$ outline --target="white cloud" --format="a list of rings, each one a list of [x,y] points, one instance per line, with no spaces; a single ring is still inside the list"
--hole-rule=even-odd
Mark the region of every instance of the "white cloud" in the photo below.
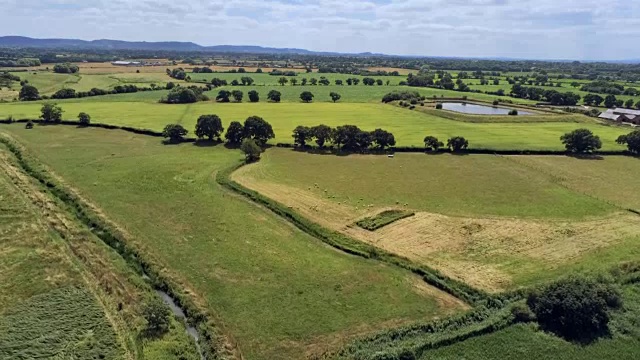
[[[92,39],[103,38],[156,41],[165,40],[192,41],[206,45],[223,44],[251,44],[282,47],[296,47],[327,51],[360,52],[365,51],[412,55],[462,56],[497,56],[539,58],[640,58],[640,48],[627,45],[640,35],[640,1],[634,0],[331,0],[304,1],[296,0],[196,0],[181,2],[170,0],[0,0],[0,33],[40,37],[62,37]]]

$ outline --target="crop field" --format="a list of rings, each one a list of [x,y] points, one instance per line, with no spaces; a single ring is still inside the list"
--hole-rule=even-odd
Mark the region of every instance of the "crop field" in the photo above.
[[[541,282],[570,269],[585,271],[599,270],[620,262],[636,258],[640,255],[635,245],[640,239],[637,215],[625,212],[626,208],[635,204],[637,183],[632,171],[638,164],[637,159],[622,157],[608,157],[601,160],[572,160],[593,163],[594,172],[614,177],[618,174],[616,193],[594,179],[583,183],[579,169],[587,164],[576,166],[574,172],[567,172],[562,181],[535,167],[520,164],[528,157],[503,157],[488,155],[438,155],[398,154],[392,159],[376,155],[320,156],[284,149],[270,149],[261,162],[242,168],[233,175],[234,179],[244,185],[293,208],[322,225],[422,263],[433,265],[446,274],[490,291],[516,288]],[[372,233],[351,225],[361,217],[374,215],[388,208],[399,208],[417,212],[415,216],[398,221]],[[547,157],[535,157],[538,162],[546,161]],[[548,162],[554,165],[555,157]]]
[[[130,135],[124,132],[95,129],[76,129],[69,127],[38,127],[33,131],[24,130],[22,126],[3,126],[1,131],[10,131],[45,163],[136,238],[141,246],[187,283],[222,320],[225,330],[232,334],[244,356],[253,359],[296,358],[307,352],[321,351],[352,336],[419,319],[427,319],[467,308],[460,301],[423,283],[420,279],[403,270],[338,252],[294,228],[275,216],[221,189],[213,180],[216,172],[238,163],[241,153],[220,147],[203,148],[188,144],[177,146],[162,146],[157,138]]]
[[[242,121],[252,115],[259,115],[272,124],[276,137],[271,143],[292,143],[291,131],[298,125],[316,126],[322,123],[333,127],[352,123],[367,131],[382,128],[393,133],[398,146],[423,146],[423,138],[427,135],[433,135],[445,141],[452,136],[463,136],[468,139],[472,148],[546,150],[563,150],[560,135],[578,128],[588,128],[601,137],[604,150],[621,150],[625,148],[615,143],[618,136],[630,132],[628,128],[601,125],[586,117],[580,116],[580,122],[575,122],[576,115],[549,115],[549,120],[558,122],[521,122],[519,118],[510,123],[501,123],[487,119],[488,123],[476,123],[477,116],[471,116],[468,122],[448,119],[432,113],[425,113],[382,104],[350,103],[285,103],[277,104],[264,102],[243,104],[203,102],[186,105],[169,105],[152,102],[153,98],[159,96],[158,92],[146,92],[137,94],[126,94],[82,99],[78,101],[58,101],[64,112],[63,119],[75,119],[79,112],[88,112],[92,117],[92,121],[96,122],[145,128],[160,131],[169,123],[179,123],[192,132],[197,119],[202,114],[216,114],[222,118],[225,128],[232,121]],[[20,103],[0,104],[0,117],[29,118],[39,118],[41,103]],[[143,102],[126,101],[135,98],[150,99]]]

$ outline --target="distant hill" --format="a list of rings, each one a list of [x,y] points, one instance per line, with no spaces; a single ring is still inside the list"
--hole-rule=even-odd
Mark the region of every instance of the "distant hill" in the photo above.
[[[59,49],[73,49],[130,50],[152,50],[175,51],[231,52],[236,53],[245,53],[294,54],[313,54],[336,55],[340,53],[324,52],[316,52],[303,49],[289,48],[274,48],[257,46],[231,45],[203,46],[190,42],[134,42],[104,39],[89,41],[74,39],[40,39],[18,36],[2,36],[0,39],[0,47]],[[374,54],[366,53],[369,56]]]

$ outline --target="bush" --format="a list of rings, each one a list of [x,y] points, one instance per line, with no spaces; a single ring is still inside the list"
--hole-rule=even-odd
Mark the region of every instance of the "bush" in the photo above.
[[[421,99],[421,98],[420,94],[416,91],[394,91],[383,96],[382,101],[382,102],[387,103],[394,101],[403,100],[409,101],[413,99]]]
[[[493,106],[498,106],[499,104],[499,100],[494,100],[493,102]]]
[[[441,109],[443,108],[443,104],[441,103],[436,103],[435,108],[437,109]]]
[[[168,139],[172,143],[178,143],[183,141],[188,132],[182,125],[178,124],[169,124],[165,126],[163,132],[163,136]]]
[[[592,279],[577,277],[572,277],[555,282],[531,294],[528,298],[527,303],[536,316],[539,323],[543,329],[550,331],[568,340],[589,341],[608,333],[609,316],[608,312],[609,308],[617,308],[621,306],[622,302],[619,292],[613,285],[602,283]]]
[[[463,137],[456,136],[449,139],[448,138],[447,146],[452,150],[450,151],[456,152],[467,149],[469,144],[467,140]]]
[[[514,316],[514,321],[524,323],[531,322],[536,320],[535,314],[531,310],[525,303],[518,303],[512,307],[511,311],[513,318]]]
[[[147,323],[146,329],[149,335],[156,335],[164,333],[168,330],[170,322],[170,310],[162,300],[156,297],[153,297],[147,301],[142,310],[142,314]]]
[[[281,100],[281,94],[279,91],[275,90],[271,90],[268,94],[267,96],[268,100],[274,102],[279,103]]]
[[[245,154],[245,161],[248,163],[258,161],[260,157],[262,150],[256,143],[253,139],[244,139],[240,147],[241,151]]]
[[[513,109],[509,111],[508,114],[508,115],[512,116],[516,116],[518,115],[518,111],[515,109]]]
[[[444,146],[444,144],[438,140],[439,139],[433,136],[426,136],[423,141],[427,150],[431,150],[436,151],[440,148]]]
[[[25,128],[26,129],[31,129],[35,126],[34,125],[33,121],[30,120],[26,123]]]
[[[91,117],[90,116],[90,115],[84,112],[80,112],[78,116],[79,123],[84,126],[86,126],[90,124]]]

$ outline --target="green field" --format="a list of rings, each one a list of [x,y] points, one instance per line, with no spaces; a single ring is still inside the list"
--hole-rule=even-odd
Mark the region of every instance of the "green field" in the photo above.
[[[584,161],[574,169],[595,167],[590,173],[617,177],[615,191],[596,179],[583,182],[579,171],[569,172],[560,178],[552,174],[554,170],[526,165],[529,157],[525,156],[396,154],[394,158],[378,155],[322,156],[286,149],[269,149],[259,163],[243,168],[234,174],[236,181],[299,211],[321,224],[387,250],[434,267],[448,275],[489,291],[499,291],[535,285],[554,278],[568,271],[597,272],[639,256],[636,245],[640,238],[636,215],[625,212],[637,197],[633,168],[638,165],[637,159],[628,157],[606,157],[601,160],[565,160]],[[371,216],[389,208],[400,208],[417,215],[384,227],[373,234],[355,231],[349,226],[363,217]],[[563,157],[540,157],[531,158],[550,162],[562,166]]]
[[[614,206],[559,185],[554,178],[538,170],[523,166],[511,160],[528,161],[529,157],[507,157],[487,155],[475,155],[459,156],[454,155],[396,154],[393,159],[377,155],[321,156],[285,149],[271,149],[255,167],[254,176],[260,180],[279,183],[304,189],[313,184],[312,190],[317,196],[355,207],[370,203],[377,207],[404,205],[414,210],[433,212],[456,216],[506,216],[540,218],[579,218],[602,215],[618,210]],[[624,187],[616,190],[621,198],[628,196],[636,198],[636,178],[625,175],[628,166],[635,168],[640,163],[633,158],[614,157],[599,161],[582,160],[586,166],[613,163],[617,164],[611,166],[627,180]],[[536,157],[545,161],[559,161],[554,157]],[[600,188],[609,189],[601,184]]]
[[[388,324],[430,318],[453,310],[441,308],[435,298],[416,290],[414,282],[421,281],[398,269],[340,253],[293,228],[275,216],[219,188],[213,177],[217,171],[236,164],[242,156],[239,152],[218,147],[202,148],[191,145],[162,146],[157,138],[134,136],[124,132],[95,129],[78,130],[68,127],[39,127],[32,131],[24,130],[22,126],[4,126],[1,130],[13,133],[43,161],[136,238],[148,252],[189,285],[223,321],[225,330],[230,332],[247,358],[296,358],[307,350],[327,346],[342,337],[377,329]]]
[[[623,297],[625,305],[625,310],[613,312],[610,326],[612,335],[585,346],[568,342],[550,334],[545,333],[532,325],[516,325],[494,333],[477,337],[432,351],[425,352],[420,360],[457,360],[461,359],[476,360],[503,359],[507,358],[516,359],[529,359],[533,360],[549,358],[567,360],[596,359],[636,359],[640,348],[640,328],[636,312],[640,310],[640,286],[631,284],[624,287]]]
[[[563,146],[559,139],[561,135],[577,128],[587,127],[602,138],[603,150],[621,150],[625,148],[615,143],[618,136],[629,132],[629,128],[603,126],[583,116],[584,123],[566,122],[570,119],[576,119],[575,115],[550,115],[559,122],[527,123],[523,122],[501,123],[475,123],[452,120],[434,115],[382,104],[352,103],[286,103],[276,104],[263,102],[246,104],[202,102],[188,105],[169,105],[146,101],[142,102],[125,101],[133,95],[126,94],[119,97],[120,102],[105,101],[112,96],[98,97],[81,101],[62,101],[58,103],[65,112],[63,118],[74,120],[79,112],[87,112],[93,117],[91,121],[119,125],[124,125],[160,131],[167,123],[180,123],[192,132],[199,115],[217,113],[222,119],[225,127],[232,121],[242,121],[252,115],[259,115],[272,124],[276,137],[271,143],[292,143],[292,130],[299,125],[313,126],[320,124],[335,126],[354,124],[366,130],[381,128],[394,133],[398,146],[423,146],[423,138],[427,135],[434,135],[445,141],[452,136],[464,136],[469,140],[471,148],[549,150],[562,150]],[[41,103],[11,103],[0,105],[0,119],[11,115],[15,118],[35,118],[39,116]],[[158,92],[139,93],[143,97],[158,96]]]

